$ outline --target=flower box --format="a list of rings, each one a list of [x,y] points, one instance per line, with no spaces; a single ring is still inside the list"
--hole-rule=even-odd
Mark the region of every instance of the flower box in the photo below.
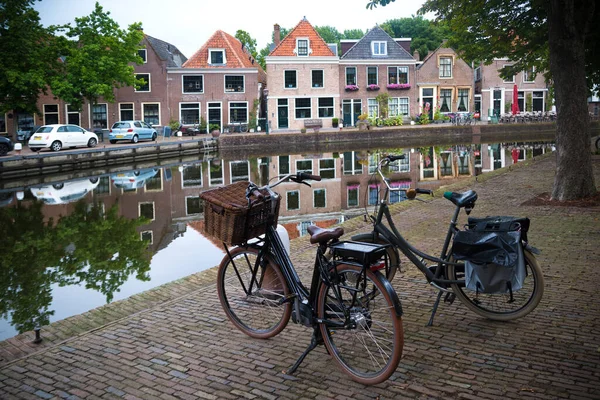
[[[388,90],[407,90],[411,88],[411,85],[409,84],[388,84],[387,87]]]
[[[380,89],[381,88],[377,85],[375,84],[371,84],[367,86],[367,91],[376,91]]]
[[[346,85],[345,88],[346,91],[358,91],[359,89],[360,88],[356,85]]]

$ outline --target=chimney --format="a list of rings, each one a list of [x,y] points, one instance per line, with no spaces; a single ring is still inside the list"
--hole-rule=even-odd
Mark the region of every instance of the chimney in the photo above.
[[[413,54],[413,58],[417,61],[420,61],[420,55],[418,50],[415,50]]]
[[[275,47],[279,45],[280,41],[280,26],[277,24],[275,24],[274,27],[274,43]]]

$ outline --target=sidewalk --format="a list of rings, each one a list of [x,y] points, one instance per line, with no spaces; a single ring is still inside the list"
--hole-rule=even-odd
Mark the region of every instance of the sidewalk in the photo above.
[[[546,291],[538,309],[522,319],[507,323],[487,321],[470,312],[458,300],[452,304],[441,304],[433,327],[426,326],[436,294],[412,265],[404,264],[404,272],[392,282],[400,297],[404,311],[405,344],[403,357],[395,374],[385,383],[372,387],[357,384],[338,371],[322,346],[310,353],[293,378],[282,374],[297,358],[310,341],[310,329],[291,324],[277,337],[264,341],[247,337],[232,326],[221,309],[214,284],[215,268],[179,281],[44,328],[44,342],[38,347],[30,343],[34,335],[30,332],[0,344],[0,398],[181,399],[235,399],[239,398],[336,399],[442,398],[447,399],[600,399],[600,301],[597,296],[600,279],[600,205],[591,203],[587,207],[557,206],[536,198],[551,191],[555,168],[553,155],[477,177],[477,181],[463,181],[451,188],[458,191],[468,187],[477,191],[479,198],[472,216],[511,215],[529,216],[532,220],[529,236],[531,243],[541,250],[538,260],[544,272]],[[447,200],[438,196],[430,202],[404,202],[394,206],[395,221],[408,240],[424,251],[439,252],[453,208]],[[305,237],[292,242],[292,257],[304,278],[310,269],[314,250]],[[360,217],[345,223],[346,237],[370,228]],[[600,187],[600,156],[593,156],[596,184]],[[94,325],[93,321],[109,321],[112,314],[113,322]]]

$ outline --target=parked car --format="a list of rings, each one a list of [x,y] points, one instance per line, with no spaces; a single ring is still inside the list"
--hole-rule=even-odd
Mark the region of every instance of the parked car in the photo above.
[[[96,134],[88,131],[76,125],[58,124],[45,125],[40,127],[29,140],[28,145],[31,150],[35,151],[39,151],[44,148],[49,148],[54,151],[59,151],[65,147],[73,147],[80,146],[95,147],[98,142],[98,138]]]
[[[47,185],[32,187],[30,189],[31,193],[39,200],[47,204],[63,204],[72,202],[80,199],[99,185],[99,178],[95,177],[91,178],[81,179]]]
[[[114,123],[109,132],[109,141],[113,144],[120,140],[128,140],[135,144],[140,140],[150,140],[155,141],[157,137],[157,131],[150,125],[143,121],[120,121]]]
[[[2,136],[0,136],[0,156],[3,156],[14,149],[14,146],[12,142],[9,138]]]
[[[27,142],[33,134],[34,133],[42,126],[39,125],[35,125],[29,130],[18,130],[17,133],[17,140],[21,142]]]
[[[117,173],[111,175],[111,180],[113,184],[116,188],[120,188],[126,190],[131,190],[143,187],[147,180],[155,176],[158,172],[158,168],[146,168],[137,170]]]

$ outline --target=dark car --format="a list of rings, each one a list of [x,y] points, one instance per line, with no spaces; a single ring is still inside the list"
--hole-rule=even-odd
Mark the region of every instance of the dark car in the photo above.
[[[6,154],[14,149],[14,146],[12,142],[9,138],[2,136],[0,136],[0,156],[5,156]]]
[[[35,125],[29,130],[19,130],[17,133],[17,141],[21,141],[26,143],[31,137],[41,126],[42,125]]]

